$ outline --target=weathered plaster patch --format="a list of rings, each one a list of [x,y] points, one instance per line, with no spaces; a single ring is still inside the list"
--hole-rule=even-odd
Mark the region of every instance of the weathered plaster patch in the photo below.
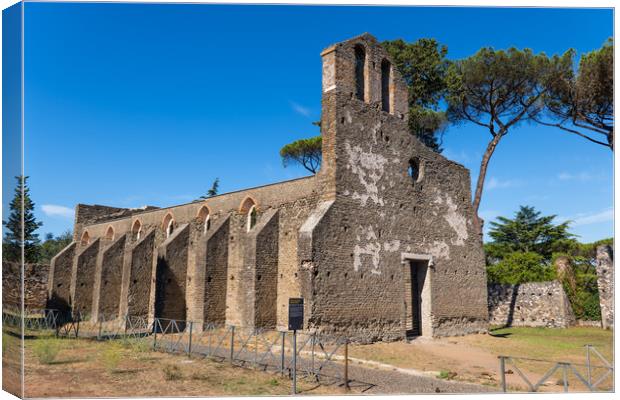
[[[434,241],[431,245],[427,245],[425,252],[430,254],[436,259],[442,258],[445,259],[450,259],[450,251],[449,247],[445,242],[441,241]]]
[[[456,232],[457,236],[456,240],[451,241],[456,245],[463,246],[465,241],[468,237],[467,226],[467,221],[465,217],[461,214],[457,212],[457,205],[453,203],[452,198],[446,195],[446,203],[448,207],[448,213],[444,217],[452,229]]]
[[[381,273],[379,268],[380,262],[380,257],[381,245],[377,243],[367,243],[365,246],[355,245],[354,252],[354,270],[357,271],[362,267],[362,256],[370,256],[371,260],[372,267],[370,272],[378,275]]]
[[[384,156],[370,152],[364,152],[360,146],[353,146],[347,141],[344,146],[348,156],[348,166],[354,174],[358,176],[359,181],[364,188],[366,192],[361,194],[356,191],[353,193],[352,197],[361,201],[362,206],[366,206],[368,199],[370,199],[376,204],[381,206],[385,205],[383,199],[378,196],[378,184],[384,173],[384,169],[385,165],[388,161]]]

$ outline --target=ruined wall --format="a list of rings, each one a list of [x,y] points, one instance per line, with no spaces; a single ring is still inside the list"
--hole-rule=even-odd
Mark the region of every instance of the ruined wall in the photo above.
[[[98,261],[98,268],[99,272],[96,278],[95,287],[95,296],[93,304],[93,309],[97,317],[103,317],[103,321],[118,318],[122,281],[124,253],[126,240],[126,236],[123,235],[111,243],[107,243],[100,253]]]
[[[575,318],[568,299],[561,285],[557,280],[548,282],[535,282],[516,285],[510,285],[490,284],[488,288],[488,297],[490,324],[501,326],[520,326],[565,328],[575,323]]]
[[[153,264],[154,244],[154,231],[147,234],[130,249],[127,257],[129,261],[129,266],[128,270],[129,274],[127,281],[128,288],[127,293],[127,309],[126,314],[132,316],[139,316],[146,317],[149,313],[149,306],[151,287],[151,280]]]
[[[275,211],[270,215],[265,215],[265,220],[263,224],[256,227],[255,242],[254,248],[255,252],[254,275],[254,326],[264,328],[275,328],[277,323],[278,253],[279,219],[279,212]]]
[[[26,263],[24,266],[23,289],[24,287],[24,307],[27,309],[43,309],[47,308],[48,287],[48,278],[50,266],[46,264],[36,264]],[[2,261],[2,301],[4,307],[13,308],[22,308],[21,297],[22,282],[21,275],[21,264],[18,262],[12,262]]]
[[[333,186],[335,201],[314,228],[312,261],[306,264],[311,271],[306,281],[311,282],[304,295],[309,296],[312,305],[310,325],[340,331],[355,331],[361,341],[390,340],[404,336],[405,275],[409,263],[402,263],[405,254],[423,255],[432,259],[429,271],[432,329],[427,335],[440,336],[485,331],[487,323],[486,284],[484,256],[480,239],[473,225],[469,174],[465,168],[433,152],[409,134],[406,119],[406,103],[407,89],[394,70],[390,88],[395,106],[391,112],[383,111],[374,94],[379,66],[387,56],[372,37],[365,36],[333,46],[323,52],[324,68],[322,125],[324,169],[319,178],[328,188]],[[365,46],[368,57],[365,68],[373,70],[366,82],[371,93],[366,100],[356,99],[354,92],[354,47],[359,44]],[[414,163],[417,175],[409,177],[408,170]]]
[[[205,272],[204,285],[204,321],[209,323],[222,324],[226,322],[226,292],[227,286],[229,225],[230,221],[227,217],[216,228],[215,226],[206,239],[204,261]]]
[[[613,327],[614,315],[614,276],[613,253],[613,248],[608,245],[602,245],[597,247],[597,261],[596,269],[598,277],[597,281],[600,301],[602,326],[606,329]]]
[[[186,293],[188,261],[190,229],[188,225],[183,225],[176,230],[162,245],[157,248],[156,259],[156,283],[155,306],[155,317],[160,318],[180,320],[186,320],[187,311],[186,302]]]
[[[278,329],[287,329],[288,323],[288,298],[294,298],[301,297],[302,291],[300,277],[301,273],[299,268],[301,264],[298,261],[299,235],[300,227],[304,224],[310,214],[314,211],[319,199],[320,193],[317,191],[310,194],[306,197],[284,205],[278,209],[279,214],[278,218],[279,222],[277,244],[278,248],[277,263],[278,261],[277,274],[277,316],[277,325]]]
[[[60,311],[66,311],[70,310],[71,289],[72,274],[74,259],[76,253],[77,243],[73,242],[66,247],[51,259],[48,283],[48,303],[47,308],[56,309]]]
[[[91,317],[97,258],[100,247],[100,239],[95,239],[92,243],[83,247],[77,256],[75,257],[73,271],[73,292],[71,305],[74,312],[79,311],[85,319]]]

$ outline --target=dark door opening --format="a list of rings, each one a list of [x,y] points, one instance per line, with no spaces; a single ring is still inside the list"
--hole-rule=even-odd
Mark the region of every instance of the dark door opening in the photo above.
[[[423,291],[426,278],[427,265],[427,261],[410,261],[405,275],[405,306],[406,314],[405,323],[406,337],[422,336],[422,331],[423,315],[422,316],[423,304]]]

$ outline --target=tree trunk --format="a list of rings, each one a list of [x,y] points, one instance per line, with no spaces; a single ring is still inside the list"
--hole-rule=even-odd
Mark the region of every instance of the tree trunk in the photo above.
[[[478,215],[478,212],[481,200],[483,188],[489,161],[504,133],[505,132],[501,131],[494,136],[492,140],[488,145],[482,159],[473,203],[474,213],[474,224],[480,235],[482,236],[482,222]]]

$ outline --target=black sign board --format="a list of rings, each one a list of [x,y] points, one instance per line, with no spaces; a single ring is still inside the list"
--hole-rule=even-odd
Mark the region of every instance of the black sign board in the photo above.
[[[303,330],[304,310],[304,305],[303,298],[289,298],[289,304],[288,327],[289,330]]]

